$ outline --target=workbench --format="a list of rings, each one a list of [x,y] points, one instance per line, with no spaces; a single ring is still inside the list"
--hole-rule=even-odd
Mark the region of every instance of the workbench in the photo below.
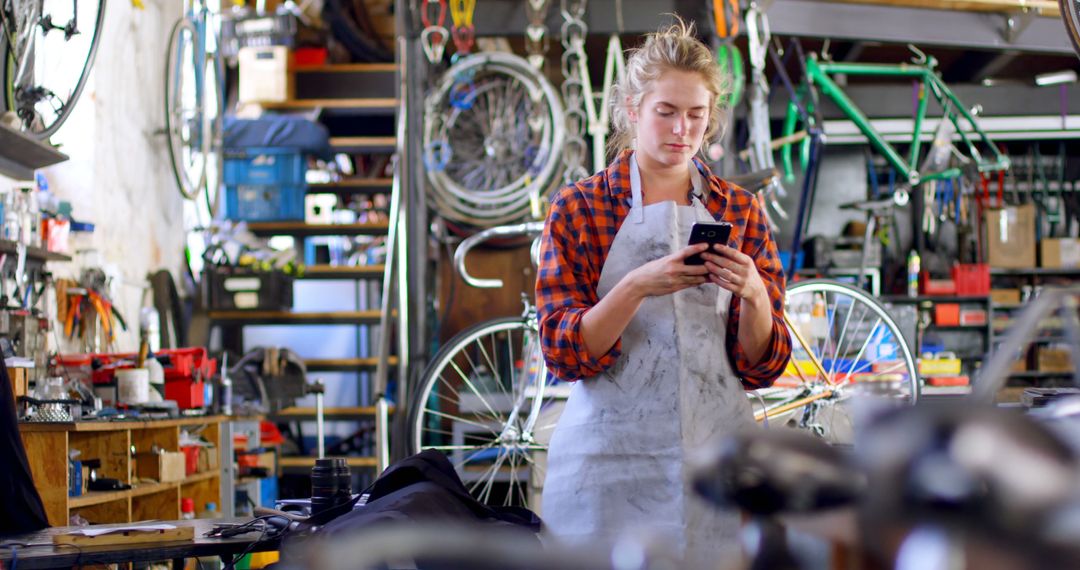
[[[250,552],[261,552],[277,550],[281,540],[276,538],[259,541],[260,533],[256,531],[231,538],[207,538],[203,536],[216,524],[248,522],[247,518],[229,519],[203,519],[166,521],[178,527],[194,527],[194,540],[178,542],[149,542],[138,544],[118,544],[105,546],[79,547],[53,544],[53,536],[76,530],[77,527],[54,527],[31,533],[14,535],[0,535],[0,567],[12,567],[13,552],[9,546],[16,543],[17,569],[65,568],[80,567],[84,565],[173,560],[173,568],[183,568],[182,560],[186,558],[234,556],[250,548]],[[113,525],[95,525],[95,528],[115,526],[129,526],[133,523],[122,523]]]

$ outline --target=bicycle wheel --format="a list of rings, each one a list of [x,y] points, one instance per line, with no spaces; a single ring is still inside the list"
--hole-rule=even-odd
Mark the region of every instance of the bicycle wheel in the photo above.
[[[208,156],[211,144],[210,121],[207,110],[205,67],[199,46],[200,36],[194,23],[184,17],[176,22],[171,32],[165,67],[165,118],[166,138],[172,170],[180,192],[186,199],[194,200],[206,184]]]
[[[1072,43],[1075,52],[1080,56],[1080,1],[1076,0],[1058,0],[1060,9],[1060,13],[1063,20],[1069,37]]]
[[[411,405],[410,420],[412,453],[432,448],[445,452],[472,494],[487,504],[536,505],[535,494],[542,485],[545,472],[547,443],[558,419],[559,406],[551,405],[565,396],[569,386],[548,378],[541,353],[535,317],[499,319],[481,323],[458,334],[439,351],[426,370]]]
[[[87,82],[100,40],[106,4],[105,0],[3,0],[0,4],[0,54],[4,58],[0,70],[0,83],[4,90],[1,112],[10,110],[16,113],[25,133],[38,140],[46,139],[57,131],[69,117]],[[71,61],[82,61],[78,74],[72,72]]]
[[[902,331],[885,308],[862,290],[845,284],[827,280],[810,280],[793,284],[787,291],[786,310],[793,348],[792,360],[784,374],[773,387],[756,392],[766,400],[764,408],[770,424],[777,423],[811,431],[833,443],[850,444],[854,442],[855,430],[851,406],[854,395],[874,396],[897,405],[914,405],[920,392],[916,364]],[[756,416],[763,416],[762,410],[756,410]]]

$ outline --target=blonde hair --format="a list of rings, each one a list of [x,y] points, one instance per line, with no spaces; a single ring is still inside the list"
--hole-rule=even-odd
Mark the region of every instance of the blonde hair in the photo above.
[[[710,95],[708,126],[704,134],[704,141],[710,140],[720,129],[723,114],[719,112],[721,101],[726,99],[731,89],[731,78],[721,70],[711,50],[695,37],[695,25],[675,15],[675,23],[648,35],[643,45],[629,52],[624,77],[614,85],[611,100],[611,117],[614,131],[608,141],[608,153],[615,154],[631,146],[634,135],[634,127],[630,120],[628,108],[638,108],[651,83],[659,78],[665,71],[674,70],[699,74]]]

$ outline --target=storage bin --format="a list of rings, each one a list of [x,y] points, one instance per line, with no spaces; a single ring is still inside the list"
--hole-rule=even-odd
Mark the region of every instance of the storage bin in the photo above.
[[[935,317],[934,315],[935,324],[939,326],[958,326],[960,323],[960,308],[959,304],[953,303],[937,303],[934,305]]]
[[[990,276],[989,265],[985,264],[955,264],[952,269],[952,274],[956,287],[956,291],[957,295],[968,296],[985,296],[990,294]]]
[[[307,164],[305,155],[298,149],[291,147],[250,147],[242,149],[225,150],[223,178],[225,186],[225,216],[230,219],[244,221],[274,221],[303,220]]]
[[[293,277],[280,270],[266,271],[255,271],[247,267],[230,267],[208,266],[204,272],[201,284],[202,297],[205,307],[210,310],[291,310],[293,303]]]

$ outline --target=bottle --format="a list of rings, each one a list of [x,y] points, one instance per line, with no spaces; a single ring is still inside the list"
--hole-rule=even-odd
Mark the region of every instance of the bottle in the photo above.
[[[816,293],[814,297],[811,313],[810,324],[811,336],[816,342],[829,337],[829,321],[827,313],[827,306],[824,296],[820,293]]]
[[[911,250],[907,259],[907,295],[910,297],[918,297],[919,276],[921,268],[921,258],[915,249]]]
[[[218,511],[217,506],[215,502],[207,502],[204,507],[203,511],[199,513],[199,519],[212,519],[221,518],[222,514]]]
[[[195,518],[195,505],[193,499],[185,497],[186,498],[181,498],[181,520],[191,520]]]

